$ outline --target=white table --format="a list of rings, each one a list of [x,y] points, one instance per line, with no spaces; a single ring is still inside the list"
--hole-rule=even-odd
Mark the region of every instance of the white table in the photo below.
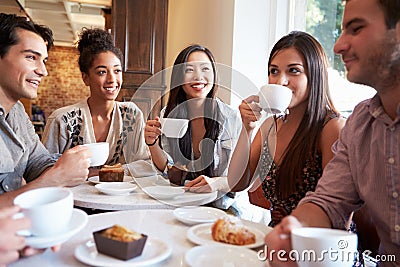
[[[169,267],[188,266],[184,260],[184,256],[187,251],[195,245],[186,238],[186,233],[190,226],[188,226],[176,220],[171,210],[131,210],[127,211],[110,212],[92,215],[89,216],[89,221],[86,227],[64,244],[59,252],[54,253],[49,250],[42,254],[22,259],[8,266],[13,267],[24,267],[28,266],[33,267],[49,267],[84,266],[88,266],[75,259],[74,254],[75,248],[92,238],[92,232],[108,227],[115,224],[119,224],[139,232],[144,233],[151,237],[157,238],[172,245],[172,256],[153,266],[164,266]],[[266,233],[271,229],[264,225],[251,222],[245,222]]]
[[[203,205],[214,201],[217,197],[217,192],[196,194],[197,193],[185,192],[183,196],[179,196],[174,199],[160,201],[152,198],[142,191],[142,187],[157,185],[170,186],[168,181],[161,176],[151,176],[153,177],[135,178],[138,188],[133,192],[128,195],[122,196],[114,196],[103,194],[96,189],[93,183],[87,182],[78,186],[70,188],[74,195],[74,205],[78,207],[100,210],[106,210],[110,211],[121,210],[126,210],[161,209],[173,209],[178,206],[199,205]]]

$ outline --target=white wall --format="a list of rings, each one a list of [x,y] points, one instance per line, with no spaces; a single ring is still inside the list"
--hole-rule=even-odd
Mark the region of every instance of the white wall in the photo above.
[[[257,94],[259,87],[267,82],[266,68],[267,64],[268,44],[268,29],[269,25],[268,14],[269,7],[267,1],[263,0],[254,0],[250,1],[244,0],[235,0],[234,26],[232,60],[233,75],[232,76],[232,87],[231,102],[232,106],[238,106],[242,99],[252,94]]]
[[[166,59],[167,67],[172,66],[176,57],[182,49],[191,44],[198,43],[210,49],[214,55],[217,62],[230,66],[232,62],[233,14],[234,6],[234,0],[169,0],[168,15],[167,48]],[[230,94],[225,91],[221,91],[219,95],[223,100],[229,102]]]
[[[198,43],[205,46],[211,50],[219,62],[225,64],[230,65],[232,60],[231,56],[232,52],[233,18],[234,0],[169,0],[168,15],[167,48],[167,66],[172,66],[175,58],[182,49],[191,44]]]

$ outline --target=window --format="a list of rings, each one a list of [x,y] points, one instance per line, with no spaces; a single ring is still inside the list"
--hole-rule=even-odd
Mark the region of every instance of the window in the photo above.
[[[329,73],[330,87],[333,100],[336,107],[345,114],[351,113],[355,105],[361,101],[371,97],[375,94],[375,90],[369,87],[348,82],[345,78],[345,69],[340,56],[334,54],[333,49],[334,44],[341,33],[341,23],[344,7],[341,0],[307,0],[306,23],[306,31],[313,35],[323,46],[327,54],[332,67]]]

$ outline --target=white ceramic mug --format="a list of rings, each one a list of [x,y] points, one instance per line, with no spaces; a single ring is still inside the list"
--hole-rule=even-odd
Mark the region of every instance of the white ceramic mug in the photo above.
[[[259,97],[259,104],[265,111],[269,113],[276,114],[284,112],[288,107],[291,101],[292,97],[292,90],[287,87],[281,85],[275,84],[266,84],[260,88]]]
[[[90,159],[90,166],[99,166],[105,164],[108,158],[109,154],[109,143],[105,142],[99,142],[95,143],[91,143],[82,145],[85,146],[89,148],[92,154],[91,158]]]
[[[320,228],[305,227],[292,230],[291,234],[292,248],[291,255],[297,258],[297,263],[299,267],[350,267],[354,265],[354,260],[357,256],[357,235],[344,230],[340,230],[327,228]]]
[[[180,138],[184,136],[188,128],[188,126],[189,120],[187,119],[165,118],[160,118],[161,128],[162,133],[167,137],[176,138]]]
[[[25,216],[29,218],[31,222],[31,229],[26,229],[28,234],[36,236],[52,236],[61,233],[66,230],[71,219],[73,208],[73,195],[72,191],[66,188],[56,187],[47,187],[43,188],[40,188],[27,191],[17,196],[14,200],[14,204],[21,207],[21,212],[18,216]]]

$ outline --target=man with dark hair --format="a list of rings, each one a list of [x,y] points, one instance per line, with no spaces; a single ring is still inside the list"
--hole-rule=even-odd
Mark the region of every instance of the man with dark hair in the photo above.
[[[399,266],[400,260],[400,104],[400,0],[346,0],[342,25],[343,31],[334,48],[335,52],[341,55],[347,70],[347,77],[349,81],[370,86],[376,89],[377,93],[374,97],[357,105],[342,131],[338,140],[333,146],[335,156],[326,167],[315,191],[308,193],[291,215],[284,218],[265,239],[268,249],[278,251],[282,249],[288,252],[291,248],[290,234],[292,229],[305,226],[316,227],[330,227],[343,229],[351,213],[363,207],[367,209],[376,228],[381,241],[378,258],[392,260],[379,263],[379,266]],[[275,259],[272,266],[291,266],[294,262],[282,262]]]
[[[48,75],[45,64],[48,56],[48,50],[53,44],[52,32],[49,28],[35,24],[25,18],[1,13],[0,18],[0,234],[0,265],[15,260],[18,255],[17,249],[24,255],[30,255],[38,252],[31,248],[24,248],[25,239],[16,235],[16,231],[23,229],[28,225],[26,220],[19,219],[13,220],[13,215],[19,211],[18,207],[11,208],[14,198],[19,194],[30,189],[53,186],[75,186],[85,181],[88,174],[90,152],[86,147],[78,146],[67,151],[57,160],[46,150],[35,133],[34,128],[19,99],[24,98],[32,99],[36,97],[38,88],[42,78]],[[4,240],[7,236],[2,233],[13,231],[9,240]]]

